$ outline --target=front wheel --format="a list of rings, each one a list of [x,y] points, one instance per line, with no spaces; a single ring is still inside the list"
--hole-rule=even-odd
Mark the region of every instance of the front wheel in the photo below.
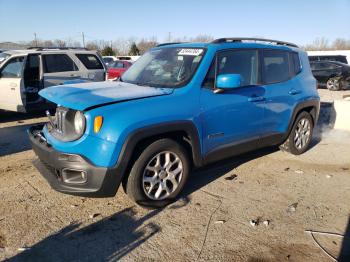
[[[286,141],[280,146],[280,150],[286,151],[295,155],[303,154],[308,148],[310,144],[312,136],[313,128],[313,123],[311,115],[303,110],[298,116]]]
[[[151,144],[139,155],[131,169],[125,188],[127,195],[139,205],[147,207],[162,207],[172,202],[179,194],[182,190],[188,177],[190,168],[188,154],[184,147],[173,140],[169,139],[161,139]]]

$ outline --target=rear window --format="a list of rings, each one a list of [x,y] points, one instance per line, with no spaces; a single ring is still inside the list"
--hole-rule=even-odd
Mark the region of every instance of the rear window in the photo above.
[[[115,68],[124,68],[124,63],[122,62],[115,62],[112,67]]]
[[[263,53],[263,80],[264,84],[271,84],[285,81],[289,79],[290,77],[289,68],[289,64],[288,53],[290,52],[278,50],[264,50]]]
[[[90,54],[76,54],[76,55],[78,58],[83,64],[87,69],[104,69],[103,65],[102,64],[96,55]]]
[[[64,54],[47,54],[43,55],[43,61],[45,74],[46,73],[64,72],[71,71],[77,71],[78,69],[74,62],[73,61],[68,55]]]

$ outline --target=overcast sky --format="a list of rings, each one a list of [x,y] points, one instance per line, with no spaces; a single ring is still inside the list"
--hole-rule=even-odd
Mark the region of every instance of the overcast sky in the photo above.
[[[39,39],[70,39],[74,41],[82,41],[81,32],[85,33],[86,41],[99,40],[111,40],[134,37],[138,38],[155,36],[159,42],[166,41],[170,31],[171,37],[193,37],[199,34],[206,34],[214,37],[235,36],[244,36],[249,37],[256,36],[283,40],[302,44],[311,43],[316,37],[325,37],[330,40],[340,37],[350,39],[350,0],[247,0],[239,1],[229,0],[203,1],[189,0],[100,0],[96,1],[88,0],[61,0],[57,1],[41,0],[0,0],[0,42],[9,41],[33,40],[35,31]]]

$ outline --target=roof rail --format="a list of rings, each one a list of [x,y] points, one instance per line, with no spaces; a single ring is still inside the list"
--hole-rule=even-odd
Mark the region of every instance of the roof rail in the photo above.
[[[87,48],[79,47],[29,47],[26,49],[33,50],[41,51],[44,50],[88,50]]]
[[[266,42],[278,45],[281,45],[294,47],[298,47],[296,44],[282,41],[269,39],[259,38],[245,38],[238,37],[234,38],[222,38],[216,39],[210,43],[218,43],[237,42],[249,41],[256,42]]]
[[[157,47],[166,46],[167,45],[178,44],[187,43],[185,42],[168,42],[166,43],[162,43],[155,46]]]

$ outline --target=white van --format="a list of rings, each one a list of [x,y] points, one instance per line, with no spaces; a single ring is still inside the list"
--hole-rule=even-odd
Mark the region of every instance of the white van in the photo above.
[[[51,86],[64,84],[68,81],[86,80],[89,81],[105,81],[106,69],[100,57],[96,52],[79,49],[62,48],[58,49],[51,49],[35,48],[37,49],[19,50],[11,50],[0,53],[0,109],[19,112],[26,112],[39,107],[43,105],[43,100],[37,93],[42,89]]]

